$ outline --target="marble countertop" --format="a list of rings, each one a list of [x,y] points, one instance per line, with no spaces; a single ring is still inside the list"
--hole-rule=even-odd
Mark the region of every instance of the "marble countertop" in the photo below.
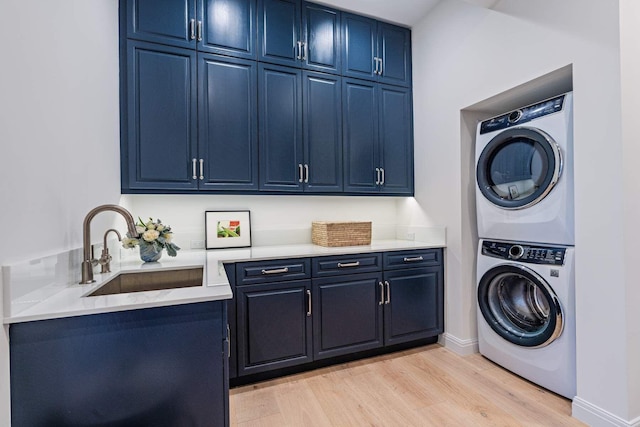
[[[445,247],[444,242],[437,239],[430,242],[420,242],[401,240],[372,241],[371,245],[329,248],[308,244],[252,247],[244,249],[206,250],[180,251],[177,257],[164,256],[158,263],[141,263],[136,251],[123,251],[122,259],[111,264],[112,273],[94,274],[95,283],[88,285],[77,284],[80,270],[77,254],[69,253],[3,267],[4,324],[101,313],[181,304],[230,299],[233,295],[224,270],[224,263],[298,257],[326,256],[344,254]],[[183,269],[203,266],[204,270],[202,286],[98,296],[86,296],[120,273],[174,269]]]

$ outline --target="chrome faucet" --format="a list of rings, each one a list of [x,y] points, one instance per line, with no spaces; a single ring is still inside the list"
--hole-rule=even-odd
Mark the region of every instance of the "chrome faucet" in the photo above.
[[[101,266],[101,273],[106,273],[110,272],[110,263],[113,257],[109,254],[109,250],[107,246],[107,237],[110,232],[114,232],[117,236],[119,242],[122,240],[121,234],[115,229],[109,229],[104,233],[103,243],[103,247],[102,251],[101,256],[98,261]]]
[[[84,220],[83,225],[83,244],[82,279],[79,284],[88,284],[94,282],[93,275],[93,266],[97,264],[93,258],[91,247],[90,228],[91,220],[99,213],[105,211],[113,211],[121,214],[126,221],[130,237],[138,237],[138,233],[135,226],[135,220],[129,211],[120,206],[112,204],[105,205],[101,205],[89,211]]]

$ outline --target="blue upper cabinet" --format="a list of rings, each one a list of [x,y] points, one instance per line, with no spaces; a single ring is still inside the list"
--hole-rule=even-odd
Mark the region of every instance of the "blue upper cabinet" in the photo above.
[[[338,193],[343,191],[342,134],[342,114],[341,77],[323,73],[303,71],[303,138],[304,152],[303,179],[305,191]]]
[[[291,66],[299,66],[302,50],[300,35],[301,0],[259,0],[258,7],[259,11],[258,34],[258,40],[259,50],[258,59],[262,61]]]
[[[194,0],[121,0],[121,8],[126,6],[126,14],[127,38],[148,41],[180,47],[195,48],[196,44],[196,4]]]
[[[259,97],[260,167],[260,189],[264,191],[301,191],[303,186],[303,172],[302,121],[301,113],[302,97],[301,71],[293,68],[267,64],[259,64]]]
[[[256,0],[121,0],[122,4],[126,1],[127,15],[126,21],[128,38],[194,49],[201,51],[252,59],[256,58],[255,42],[256,12]]]
[[[359,78],[407,87],[411,85],[411,34],[409,29],[381,22],[358,15],[343,13],[342,20],[342,72],[344,76]]]
[[[412,195],[414,190],[413,177],[413,147],[411,93],[410,89],[396,86],[382,85],[372,82],[354,79],[344,79],[343,86],[344,108],[343,116],[344,132],[344,187],[346,192],[363,193],[385,193],[397,195]]]
[[[303,32],[302,37],[302,65],[305,69],[333,73],[341,73],[341,42],[341,12],[324,6],[311,3],[303,2],[302,28]]]
[[[259,0],[258,8],[259,12],[258,32],[259,60],[276,64],[327,72],[339,73],[340,67],[339,41],[340,37],[340,12],[330,8],[296,0]]]
[[[249,59],[256,59],[255,39],[256,29],[256,0],[198,0],[198,9],[201,15],[202,28],[199,30],[196,24],[196,36],[198,40],[198,50],[214,53],[239,57]]]
[[[192,155],[196,150],[197,137],[196,122],[196,56],[194,51],[137,41],[128,41],[127,46],[127,114],[123,116],[128,123],[127,144],[123,144],[122,179],[123,188],[138,190],[193,190],[197,188],[197,182],[191,174]]]
[[[208,54],[198,54],[198,63],[199,92],[198,101],[198,180],[201,189],[218,190],[258,190],[257,85],[257,62]]]

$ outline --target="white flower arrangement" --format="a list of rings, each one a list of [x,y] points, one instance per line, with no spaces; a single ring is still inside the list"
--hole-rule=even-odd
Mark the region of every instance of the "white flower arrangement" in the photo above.
[[[175,257],[180,249],[178,246],[171,242],[173,235],[171,231],[171,227],[162,224],[160,219],[154,221],[151,217],[145,224],[139,216],[136,226],[136,230],[139,234],[139,238],[133,238],[127,231],[126,237],[122,239],[122,246],[125,248],[134,248],[137,246],[152,245],[157,252],[166,249],[168,256]]]

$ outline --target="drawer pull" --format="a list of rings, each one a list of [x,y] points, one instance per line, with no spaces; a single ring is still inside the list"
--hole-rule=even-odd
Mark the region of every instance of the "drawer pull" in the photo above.
[[[360,261],[354,261],[356,262],[343,263],[339,263],[336,265],[340,268],[351,267],[357,267],[360,265]]]
[[[419,257],[411,257],[413,258],[408,257],[404,257],[404,262],[415,262],[422,261],[425,259],[421,256],[417,256]]]
[[[262,269],[261,272],[262,275],[277,274],[287,273],[289,271],[288,267],[283,267],[285,268],[281,268],[270,270],[268,270]]]
[[[307,315],[309,318],[312,314],[312,297],[311,292],[310,290],[306,290],[307,295],[308,299],[308,308]]]
[[[383,305],[384,303],[384,284],[381,282],[379,282],[380,290],[380,298],[379,305]]]

